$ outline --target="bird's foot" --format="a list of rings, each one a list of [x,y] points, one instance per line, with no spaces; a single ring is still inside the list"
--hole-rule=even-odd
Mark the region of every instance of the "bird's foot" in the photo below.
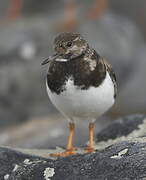
[[[50,156],[55,157],[65,157],[73,155],[77,154],[76,153],[76,149],[74,148],[70,149],[65,150],[67,151],[56,153],[50,154]]]
[[[89,146],[87,147],[83,150],[87,153],[91,153],[95,151],[96,150],[92,147]]]

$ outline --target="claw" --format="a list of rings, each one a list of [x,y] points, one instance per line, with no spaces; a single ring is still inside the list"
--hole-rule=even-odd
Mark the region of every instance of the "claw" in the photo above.
[[[95,149],[92,147],[86,147],[85,150],[86,153],[90,153],[95,152]]]
[[[63,152],[50,154],[50,156],[55,157],[65,157],[73,155],[77,154],[76,153],[74,147],[73,149],[67,150]]]

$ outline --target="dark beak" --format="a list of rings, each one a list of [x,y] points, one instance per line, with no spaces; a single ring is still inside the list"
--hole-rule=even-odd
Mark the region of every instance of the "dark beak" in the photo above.
[[[50,58],[48,58],[44,60],[41,64],[42,65],[44,65],[50,62]]]
[[[55,53],[53,56],[50,56],[41,63],[41,65],[44,65],[55,59],[57,56]]]

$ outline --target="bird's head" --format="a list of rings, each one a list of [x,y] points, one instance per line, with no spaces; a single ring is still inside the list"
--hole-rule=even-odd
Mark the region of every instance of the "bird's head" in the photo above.
[[[55,46],[54,46],[56,53],[62,55],[62,57],[66,58],[71,59],[75,58],[83,54],[86,50],[88,46],[87,42],[82,38],[80,34],[72,33],[63,33],[59,35],[55,38],[54,43]]]
[[[73,59],[78,57],[84,54],[88,47],[88,43],[82,38],[80,34],[74,33],[61,33],[56,37],[54,41],[54,45],[55,55],[51,56],[41,64],[45,64],[48,63],[51,59],[60,62],[66,62]]]

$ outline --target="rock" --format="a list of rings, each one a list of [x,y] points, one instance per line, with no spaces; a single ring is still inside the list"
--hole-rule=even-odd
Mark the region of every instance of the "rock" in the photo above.
[[[123,141],[130,141],[134,139],[135,138],[142,137],[146,137],[146,116],[141,114],[134,114],[136,115],[131,115],[123,117],[120,118],[114,121],[106,127],[99,132],[96,136],[96,142],[98,147],[96,148],[101,149],[107,147],[115,143],[117,143]]]
[[[35,155],[36,156],[23,153],[19,150],[20,151],[13,150],[9,148],[0,148],[0,179],[11,180],[20,180],[24,179],[31,180],[39,180],[43,179],[48,180],[58,180],[62,179],[67,180],[82,180],[80,179],[89,180],[114,180],[118,179],[121,180],[144,179],[146,176],[146,166],[145,168],[146,160],[146,138],[138,138],[132,141],[126,141],[110,146],[105,149],[96,151],[95,153],[89,154],[79,154],[65,158],[51,159],[48,156],[47,158],[43,156],[40,149],[39,156]],[[49,155],[49,149],[48,152]]]
[[[62,151],[62,148],[44,150],[30,149],[14,149],[6,147],[0,147],[0,179],[9,180],[20,180],[24,179],[31,180],[42,180],[40,179],[49,180],[60,180],[60,178],[66,180],[82,180],[80,179],[89,180],[130,180],[135,179],[140,180],[144,180],[146,177],[146,136],[144,136],[145,132],[144,132],[146,124],[146,115],[132,115],[120,119],[110,124],[107,128],[103,130],[97,135],[96,150],[94,153],[89,154],[84,152],[83,147],[77,149],[77,153],[76,155],[63,158],[54,158],[50,157],[50,153]],[[121,137],[125,137],[125,139],[119,139]],[[138,131],[142,133],[134,133]]]
[[[96,142],[98,143],[103,141],[105,142],[109,140],[114,140],[121,139],[125,137],[125,141],[127,137],[128,138],[133,138],[142,136],[146,136],[146,117],[145,115],[137,114],[138,115],[134,115],[126,116],[122,118],[120,118],[114,121],[98,133],[96,137],[97,138]]]

